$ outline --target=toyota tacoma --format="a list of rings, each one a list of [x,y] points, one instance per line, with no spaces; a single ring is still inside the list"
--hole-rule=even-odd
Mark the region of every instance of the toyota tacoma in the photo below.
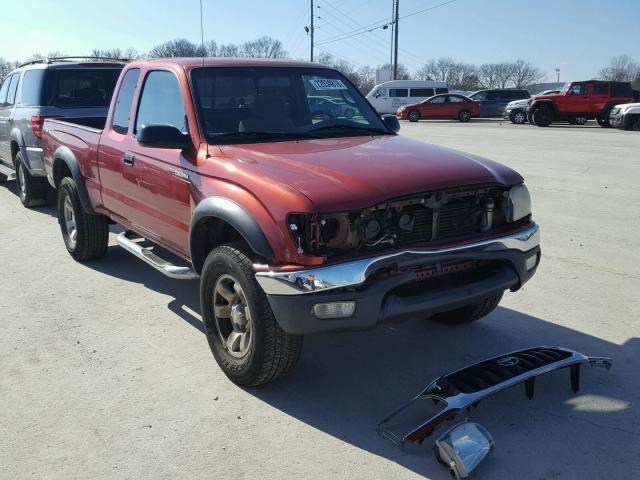
[[[532,221],[530,196],[519,173],[490,160],[397,136],[399,124],[394,115],[381,117],[345,76],[333,69],[314,63],[244,59],[170,59],[131,62],[121,72],[107,117],[98,125],[79,119],[47,119],[43,126],[44,158],[49,181],[57,190],[59,223],[66,248],[77,261],[96,259],[107,252],[109,224],[121,224],[125,230],[117,236],[117,244],[162,273],[176,279],[200,278],[201,314],[211,351],[225,374],[237,384],[252,386],[272,381],[291,369],[300,356],[304,334],[374,328],[378,323],[420,317],[451,324],[475,321],[495,309],[506,290],[516,291],[535,273],[540,257],[538,226]],[[350,111],[317,112],[309,105],[319,95],[349,106]],[[181,261],[170,261],[154,244],[175,255]]]

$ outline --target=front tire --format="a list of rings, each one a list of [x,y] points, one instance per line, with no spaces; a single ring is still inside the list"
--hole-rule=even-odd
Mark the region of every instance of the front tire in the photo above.
[[[640,131],[640,116],[637,116],[631,125],[631,129],[635,131]]]
[[[467,110],[463,110],[459,112],[458,116],[458,120],[461,122],[465,123],[470,121],[471,117],[471,115],[469,111]]]
[[[527,117],[525,113],[521,111],[516,112],[510,115],[510,119],[512,123],[520,125],[526,123],[527,119]]]
[[[65,246],[72,257],[78,261],[85,261],[103,256],[106,252],[108,244],[108,220],[107,216],[89,214],[84,211],[80,202],[75,181],[69,177],[64,177],[58,188],[58,219]]]
[[[421,116],[420,112],[417,110],[411,110],[408,114],[408,120],[411,122],[417,122],[420,120]]]
[[[553,111],[548,107],[541,107],[536,109],[533,113],[533,123],[537,126],[541,127],[545,127],[549,126],[552,122],[553,118]]]
[[[266,296],[255,280],[253,265],[246,246],[242,243],[229,243],[216,248],[209,253],[203,267],[201,275],[201,308],[207,339],[214,357],[220,367],[230,380],[239,385],[250,387],[272,382],[292,369],[299,359],[303,342],[302,336],[288,334],[280,328],[271,310]]]
[[[439,313],[432,316],[431,318],[437,322],[449,325],[456,325],[470,323],[479,320],[489,314],[497,307],[503,296],[503,292],[499,293],[487,298],[481,302],[476,304],[466,306],[445,312]]]
[[[20,201],[25,207],[30,208],[47,204],[47,182],[45,178],[33,177],[30,174],[24,163],[21,152],[17,152],[15,159],[16,179]]]

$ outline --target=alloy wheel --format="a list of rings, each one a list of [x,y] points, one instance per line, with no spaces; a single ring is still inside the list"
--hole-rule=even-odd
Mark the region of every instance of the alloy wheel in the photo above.
[[[19,190],[20,197],[24,200],[26,197],[26,184],[25,177],[26,173],[24,169],[23,163],[19,163],[18,165],[17,174],[17,178]]]
[[[75,248],[77,240],[77,229],[76,218],[74,208],[70,197],[67,195],[65,198],[63,208],[63,214],[64,224],[67,235],[68,242],[71,249]]]
[[[251,347],[252,334],[251,323],[251,314],[244,291],[238,281],[232,275],[224,274],[217,279],[214,289],[214,314],[216,327],[224,348],[231,357],[240,358],[246,356]]]
[[[524,124],[526,120],[525,114],[521,112],[517,112],[514,116],[514,123],[519,124]]]

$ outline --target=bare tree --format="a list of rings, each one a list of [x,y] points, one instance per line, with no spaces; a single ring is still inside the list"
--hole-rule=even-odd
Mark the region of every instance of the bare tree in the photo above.
[[[281,42],[268,36],[264,36],[257,39],[257,40],[245,42],[242,46],[242,52],[243,56],[255,58],[285,58],[288,53],[284,50]]]
[[[545,77],[544,73],[537,67],[531,63],[521,59],[519,59],[512,63],[513,69],[513,83],[516,88],[523,88],[529,85],[543,81]]]
[[[462,63],[446,57],[443,57],[436,60],[431,60],[416,72],[417,78],[425,80],[430,80],[446,82],[449,87],[455,89],[470,90],[478,87],[478,79],[477,68],[473,65]]]
[[[207,52],[199,45],[193,43],[186,39],[175,39],[163,43],[154,47],[149,53],[149,57],[154,58],[185,57],[197,57],[206,56]]]
[[[632,82],[635,88],[640,88],[640,64],[627,55],[619,55],[611,59],[609,65],[601,69],[598,73],[598,77],[603,80],[624,81]]]
[[[95,49],[95,47],[92,51],[91,56],[97,58],[120,59],[126,59],[133,60],[139,58],[139,55],[136,49],[132,48],[128,48],[123,50],[119,48],[103,49]]]
[[[16,68],[17,68],[20,62],[14,61],[8,61],[3,58],[0,58],[0,82],[4,81],[4,80],[9,73]]]

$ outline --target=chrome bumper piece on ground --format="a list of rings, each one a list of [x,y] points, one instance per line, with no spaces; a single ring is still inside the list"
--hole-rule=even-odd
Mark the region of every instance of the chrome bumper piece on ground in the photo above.
[[[410,443],[419,443],[432,434],[433,430],[444,421],[453,419],[463,410],[477,405],[480,400],[520,383],[525,383],[525,393],[529,399],[533,398],[535,377],[563,368],[570,368],[571,386],[574,393],[578,391],[580,384],[580,365],[599,366],[610,370],[611,359],[604,357],[589,357],[575,351],[560,347],[535,347],[509,353],[473,364],[440,377],[433,381],[418,395],[380,422],[378,426],[378,433],[400,446]]]
[[[418,250],[408,250],[332,265],[291,272],[256,272],[256,279],[264,291],[270,295],[293,295],[315,293],[346,287],[355,287],[362,284],[370,274],[382,267],[396,263],[409,264],[415,264],[421,262],[430,257],[452,254],[463,253],[467,250],[472,250],[489,252],[493,251],[514,250],[525,252],[532,250],[540,244],[539,226],[535,224],[525,230],[505,236],[452,247]]]

